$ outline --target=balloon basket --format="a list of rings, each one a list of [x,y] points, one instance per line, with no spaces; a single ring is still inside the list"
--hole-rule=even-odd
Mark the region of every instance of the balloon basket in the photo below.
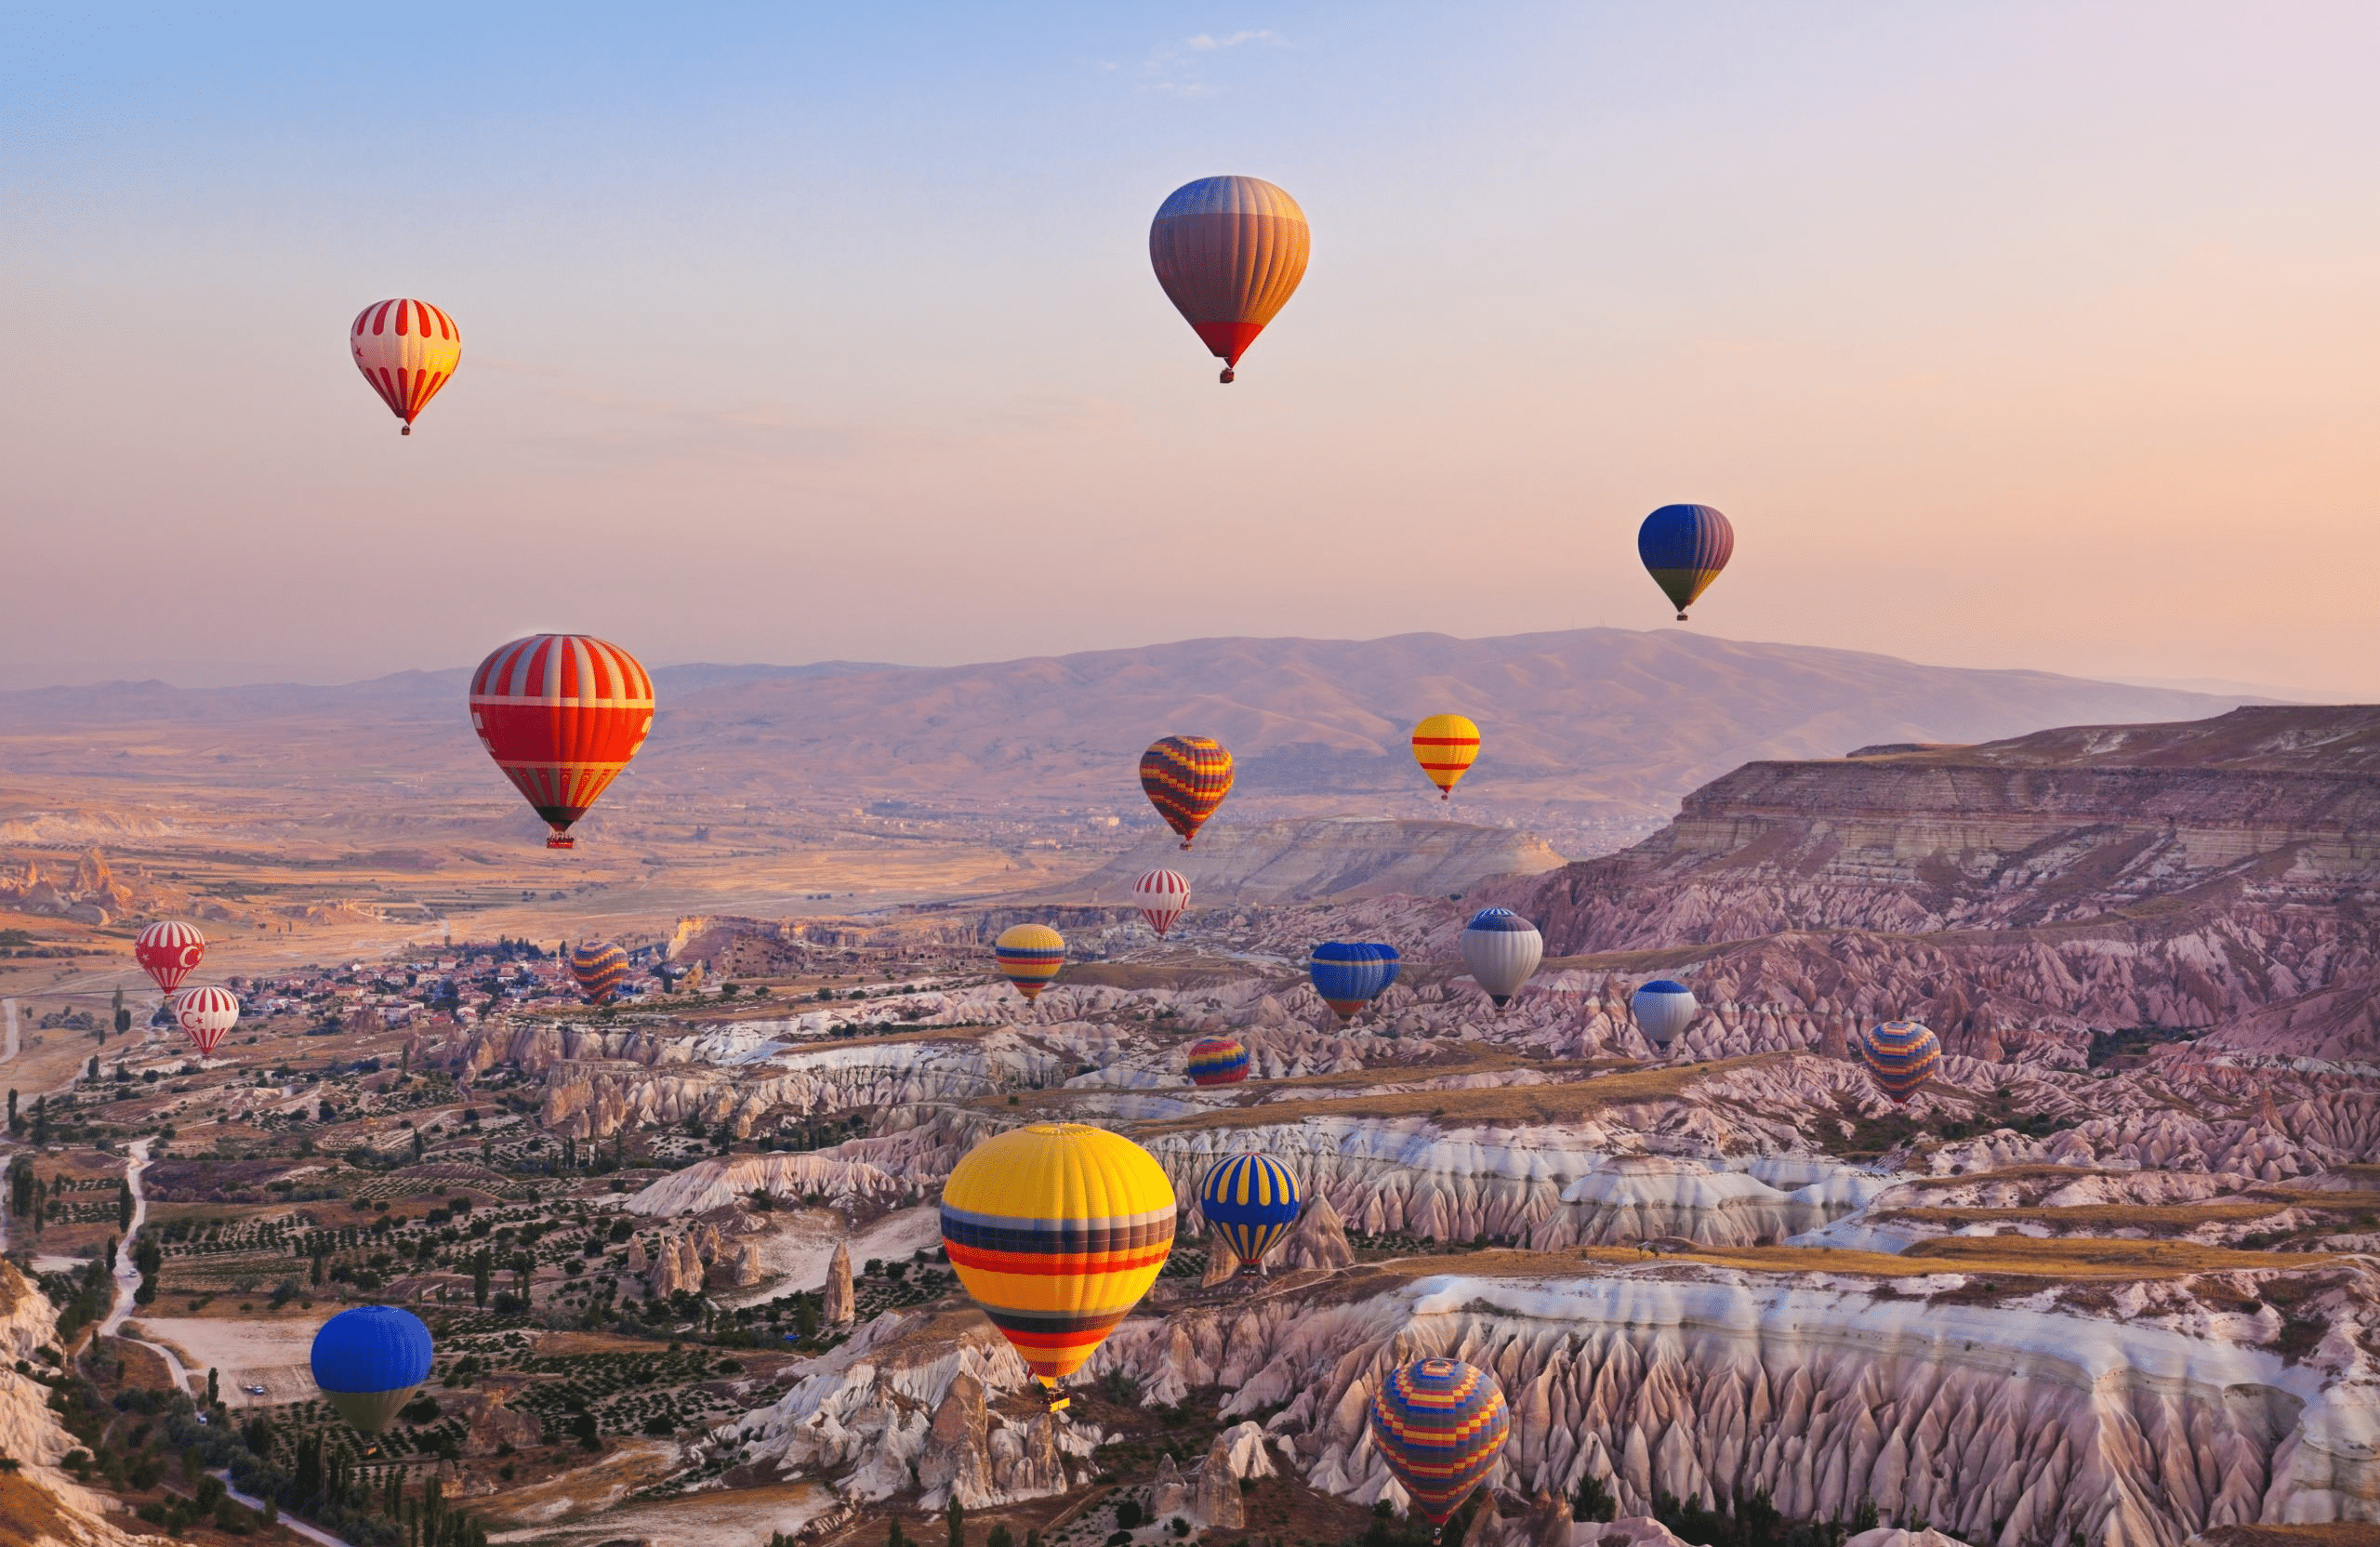
[[[575,850],[575,840],[572,837],[562,834],[553,834],[547,839],[546,845],[549,850]]]
[[[1236,379],[1236,371],[1232,368],[1227,366],[1220,372],[1219,380],[1221,384],[1232,384]]]
[[[1047,1395],[1047,1409],[1053,1414],[1067,1409],[1070,1405],[1070,1397],[1061,1390],[1052,1387]]]

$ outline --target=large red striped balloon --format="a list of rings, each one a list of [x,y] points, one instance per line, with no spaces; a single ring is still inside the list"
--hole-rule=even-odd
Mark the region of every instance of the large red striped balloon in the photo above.
[[[652,727],[654,701],[651,679],[638,660],[622,648],[590,636],[543,634],[518,640],[497,649],[480,665],[471,683],[469,706],[473,727],[493,759],[551,828],[548,848],[573,848],[567,828],[580,818],[639,750]]]
[[[403,423],[401,434],[409,435],[415,418],[454,375],[460,359],[459,329],[446,313],[427,302],[410,298],[394,298],[370,304],[358,315],[350,330],[353,361],[375,390]]]
[[[236,1025],[239,1015],[239,1001],[227,988],[208,985],[183,989],[172,1001],[177,1023],[205,1058],[211,1055],[225,1035]]]
[[[1184,185],[1168,197],[1153,221],[1149,239],[1152,266],[1166,294],[1213,353],[1226,363],[1219,379],[1233,382],[1237,361],[1294,293],[1305,271],[1310,252],[1310,230],[1301,208],[1285,191],[1261,178],[1214,176]]]
[[[136,938],[134,952],[138,963],[165,993],[172,993],[199,964],[206,948],[204,935],[194,927],[179,921],[160,921],[146,926]]]

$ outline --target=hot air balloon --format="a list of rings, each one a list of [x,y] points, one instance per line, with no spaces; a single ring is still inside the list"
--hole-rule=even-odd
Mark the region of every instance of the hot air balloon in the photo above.
[[[1205,736],[1168,736],[1152,745],[1140,759],[1140,777],[1148,798],[1168,825],[1182,838],[1182,848],[1188,851],[1197,833],[1232,788],[1234,765],[1231,754],[1217,742]]]
[[[1461,715],[1435,714],[1423,719],[1415,728],[1410,738],[1414,757],[1423,772],[1441,790],[1443,800],[1450,800],[1451,792],[1477,758],[1481,736],[1475,723]]]
[[[1138,1145],[1107,1130],[1076,1124],[1036,1124],[1005,1131],[975,1146],[954,1169],[944,1188],[940,1220],[946,1254],[960,1281],[1044,1386],[1051,1411],[1067,1406],[1060,1382],[1078,1368],[1149,1289],[1169,1255],[1175,1224],[1176,1197],[1160,1165]]]
[[[240,1003],[228,989],[210,985],[183,988],[171,1001],[176,1023],[196,1047],[203,1057],[210,1057],[226,1034],[238,1023]]]
[[[474,673],[469,699],[472,725],[492,758],[551,828],[548,848],[573,848],[568,831],[635,756],[652,727],[654,698],[651,679],[639,662],[624,649],[590,636],[541,634],[512,641],[491,654]]]
[[[1309,958],[1309,975],[1316,991],[1342,1021],[1349,1021],[1395,981],[1401,959],[1395,947],[1382,944],[1329,942],[1316,946]]]
[[[1054,979],[1064,965],[1065,944],[1063,937],[1052,929],[1038,924],[1018,924],[1002,932],[994,943],[998,972],[1030,1002]]]
[[[179,921],[158,921],[142,928],[136,939],[134,952],[137,961],[162,991],[169,994],[178,988],[189,973],[198,966],[205,951],[205,937],[194,927]]]
[[[454,374],[460,361],[459,329],[443,310],[417,299],[398,298],[369,304],[356,318],[350,332],[352,358],[369,384],[403,423],[401,435],[410,435],[414,420]]]
[[[1144,919],[1161,939],[1187,908],[1191,890],[1185,877],[1170,869],[1158,868],[1145,872],[1135,881],[1132,896]]]
[[[1187,1072],[1196,1086],[1206,1087],[1236,1083],[1246,1080],[1251,1059],[1247,1048],[1235,1038],[1205,1038],[1192,1044],[1187,1055]]]
[[[1641,525],[1638,538],[1640,560],[1675,608],[1678,622],[1687,620],[1686,608],[1718,577],[1731,557],[1734,538],[1730,522],[1715,508],[1694,504],[1672,504],[1654,510]]]
[[[1370,1414],[1373,1441],[1419,1513],[1440,1529],[1468,1494],[1488,1475],[1508,1436],[1511,1418],[1499,1385],[1490,1372],[1459,1360],[1433,1356],[1391,1369],[1372,1401]]]
[[[432,1368],[433,1342],[427,1326],[412,1313],[396,1307],[369,1305],[344,1310],[323,1325],[312,1342],[311,1362],[315,1384],[336,1409],[360,1432],[380,1434],[428,1379]]]
[[[1885,1023],[1871,1029],[1860,1042],[1859,1052],[1878,1088],[1895,1104],[1905,1105],[1935,1071],[1942,1059],[1940,1045],[1935,1034],[1919,1022],[1903,1020]]]
[[[1293,1175],[1278,1162],[1261,1154],[1246,1153],[1224,1157],[1209,1169],[1199,1187],[1200,1210],[1242,1263],[1242,1274],[1257,1273],[1259,1261],[1292,1229],[1301,1212],[1302,1197]]]
[[[1653,1044],[1666,1049],[1689,1024],[1698,1011],[1697,1001],[1690,989],[1677,982],[1666,979],[1650,981],[1639,986],[1632,996],[1631,1008],[1640,1030]]]
[[[1166,294],[1213,354],[1225,362],[1220,381],[1232,383],[1239,358],[1294,293],[1304,272],[1310,250],[1310,231],[1302,209],[1286,192],[1268,182],[1247,177],[1210,177],[1180,187],[1162,204],[1150,229],[1150,261]]]
[[[1474,979],[1501,1012],[1537,969],[1543,956],[1542,934],[1527,919],[1509,908],[1493,907],[1475,912],[1460,938],[1461,954]]]
[[[609,1003],[630,974],[628,953],[617,944],[589,942],[572,947],[567,959],[568,971],[588,1001],[599,1005]]]

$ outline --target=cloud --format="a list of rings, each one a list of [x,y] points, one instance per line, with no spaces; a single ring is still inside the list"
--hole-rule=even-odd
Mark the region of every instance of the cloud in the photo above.
[[[1137,90],[1183,98],[1201,97],[1220,89],[1202,77],[1201,67],[1204,58],[1251,44],[1271,46],[1288,46],[1286,38],[1271,29],[1245,30],[1225,34],[1198,33],[1178,42],[1160,45],[1143,61]]]
[[[1249,43],[1280,44],[1284,41],[1278,34],[1268,29],[1252,31],[1241,31],[1221,38],[1204,33],[1197,34],[1186,40],[1186,46],[1193,50],[1207,51],[1230,48]]]

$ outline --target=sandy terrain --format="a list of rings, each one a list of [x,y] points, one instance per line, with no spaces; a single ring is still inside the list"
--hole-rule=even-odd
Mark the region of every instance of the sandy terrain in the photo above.
[[[231,1406],[262,1406],[309,1400],[315,1395],[308,1353],[321,1316],[284,1322],[202,1317],[141,1317],[138,1335],[173,1349],[188,1369],[201,1376],[209,1368],[219,1368],[223,1399]],[[249,1384],[264,1384],[265,1395],[253,1395],[241,1389]]]
[[[798,1290],[814,1290],[823,1286],[840,1232],[839,1217],[826,1210],[804,1210],[770,1234],[757,1238],[770,1282],[721,1301],[733,1306],[753,1303]],[[870,1259],[907,1259],[919,1249],[940,1244],[939,1209],[934,1205],[922,1205],[886,1215],[850,1239],[850,1253],[854,1274]]]
[[[492,1540],[506,1542],[592,1542],[630,1537],[656,1547],[763,1547],[774,1531],[793,1532],[837,1502],[831,1489],[812,1482],[795,1482],[635,1505],[607,1512],[582,1524],[531,1527],[492,1533]],[[511,1500],[505,1498],[493,1501],[491,1509],[501,1512]]]

